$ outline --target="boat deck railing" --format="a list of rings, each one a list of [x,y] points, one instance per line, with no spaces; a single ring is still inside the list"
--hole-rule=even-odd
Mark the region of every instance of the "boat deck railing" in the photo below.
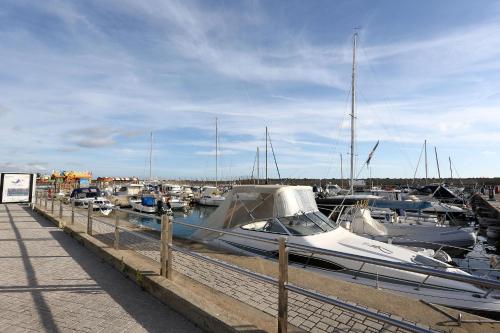
[[[288,318],[288,292],[293,292],[378,321],[410,332],[434,332],[429,328],[424,328],[413,323],[397,319],[385,314],[329,296],[313,290],[294,285],[288,282],[288,255],[290,250],[335,257],[356,261],[360,263],[359,273],[366,264],[377,265],[422,274],[422,279],[417,290],[426,284],[427,280],[432,276],[468,283],[487,289],[481,297],[488,297],[493,290],[500,290],[500,282],[489,279],[447,272],[436,269],[367,257],[303,245],[287,243],[287,237],[278,237],[274,239],[269,239],[177,221],[166,215],[160,216],[113,208],[113,216],[103,217],[97,216],[91,204],[86,209],[76,208],[73,202],[66,204],[59,198],[50,198],[47,191],[36,191],[36,204],[38,208],[59,219],[61,228],[63,223],[78,224],[85,228],[87,234],[110,244],[116,249],[126,248],[159,262],[160,268],[160,274],[168,279],[172,279],[172,274],[175,267],[180,264],[175,258],[174,252],[186,255],[273,285],[278,285],[278,332],[287,332]],[[173,244],[173,228],[174,224],[190,228],[212,232],[218,235],[228,235],[275,245],[278,250],[279,273],[278,278],[269,276],[204,255],[190,249]],[[160,235],[149,228],[139,228],[119,222],[124,213],[151,219],[161,225]],[[457,323],[463,322],[460,315],[456,319]],[[496,321],[486,321],[492,323]]]

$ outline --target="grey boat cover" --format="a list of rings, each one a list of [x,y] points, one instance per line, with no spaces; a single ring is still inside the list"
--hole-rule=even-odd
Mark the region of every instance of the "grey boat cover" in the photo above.
[[[313,192],[311,187],[307,186],[262,185],[243,185],[233,187],[233,189],[225,195],[225,200],[220,205],[209,217],[204,226],[215,229],[228,229],[247,224],[254,221],[265,220],[277,217],[286,217],[309,212],[318,211]],[[192,236],[195,239],[208,240],[216,237],[220,234],[210,231],[200,230],[195,232]]]

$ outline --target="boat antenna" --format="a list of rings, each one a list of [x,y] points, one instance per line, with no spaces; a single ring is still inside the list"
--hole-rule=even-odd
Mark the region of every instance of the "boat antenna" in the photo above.
[[[152,159],[153,141],[153,133],[151,130],[150,135],[150,144],[149,161],[149,177],[150,183],[152,180]]]
[[[215,121],[215,185],[217,188],[218,184],[218,119],[216,116]]]
[[[350,155],[351,153],[350,160],[350,193],[354,194],[354,172],[355,164],[354,166],[355,160],[355,111],[356,95],[355,84],[356,62],[356,50],[358,34],[356,31],[353,36],[353,54],[352,71],[351,94],[351,132]]]
[[[265,155],[265,183],[267,186],[268,182],[268,127],[266,125],[266,135],[265,142],[266,140]]]
[[[280,184],[281,182],[281,177],[279,169],[276,158],[274,150],[270,136],[269,132],[267,132],[267,133],[269,140],[270,145],[273,156],[273,157],[277,171],[279,180]]]
[[[434,147],[436,160],[438,174],[438,178],[441,180],[440,170],[438,157],[437,153],[437,149],[436,146]]]

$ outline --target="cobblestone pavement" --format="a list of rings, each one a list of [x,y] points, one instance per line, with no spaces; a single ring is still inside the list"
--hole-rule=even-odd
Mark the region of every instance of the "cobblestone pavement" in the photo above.
[[[48,221],[31,214],[30,209],[16,205],[0,205],[0,332],[189,332],[200,331],[181,316],[152,297],[107,264],[103,263],[93,254]]]
[[[174,265],[174,270],[210,287],[269,314],[277,317],[277,310],[278,290],[276,286],[198,259],[188,255],[174,251],[173,261]],[[289,292],[289,323],[306,331],[323,333],[328,332],[404,332],[404,331],[371,319],[295,293]],[[120,243],[156,261],[160,260],[159,249],[160,245],[158,239],[134,232],[120,232]],[[103,223],[97,218],[93,222],[93,232],[95,237],[111,244],[114,238],[114,225]],[[88,216],[75,214],[75,223],[86,226]],[[63,215],[69,220],[70,208],[66,206]],[[56,202],[55,215],[59,212],[58,202]],[[385,314],[401,320],[399,316],[386,313]],[[375,309],[369,309],[376,312],[384,313]],[[424,328],[430,328],[423,325],[418,325]],[[50,211],[50,201],[48,208]],[[356,303],[348,302],[353,305]]]

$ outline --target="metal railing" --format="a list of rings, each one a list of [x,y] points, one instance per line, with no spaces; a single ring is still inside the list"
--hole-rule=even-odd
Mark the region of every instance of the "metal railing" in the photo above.
[[[172,266],[173,251],[179,252],[210,263],[245,275],[278,286],[278,332],[283,333],[287,332],[288,314],[288,291],[318,300],[354,313],[360,314],[390,325],[414,332],[432,332],[432,331],[380,313],[368,310],[360,306],[350,304],[314,291],[293,285],[288,282],[288,257],[289,249],[294,249],[299,251],[336,257],[361,262],[360,272],[365,263],[423,274],[424,278],[417,289],[424,285],[430,276],[434,276],[468,283],[490,289],[482,296],[486,298],[493,289],[500,289],[500,282],[482,278],[446,272],[417,265],[411,265],[318,248],[296,244],[287,244],[286,237],[280,237],[274,240],[218,229],[176,221],[174,221],[166,215],[158,216],[114,208],[115,215],[114,224],[94,217],[92,204],[88,205],[86,215],[76,208],[73,200],[71,204],[70,224],[74,224],[77,217],[86,217],[86,231],[89,235],[93,235],[93,224],[97,221],[113,231],[113,248],[120,249],[121,243],[121,233],[129,233],[148,242],[158,242],[160,255],[160,274],[168,279],[172,279],[173,264]],[[279,272],[278,279],[232,265],[217,259],[211,258],[173,244],[173,223],[183,226],[216,233],[220,235],[228,235],[276,245],[278,249]],[[120,225],[118,212],[124,212],[161,221],[160,240]],[[36,203],[48,213],[47,205],[48,197],[46,193],[37,192]],[[63,227],[62,221],[64,210],[62,201],[52,197],[50,213],[54,216],[54,202],[59,201],[59,211],[60,227]],[[459,317],[455,320],[462,323],[466,322]]]
[[[470,261],[490,261],[490,258],[482,251],[480,251],[475,248],[466,248],[453,245],[434,242],[419,240],[421,239],[415,239],[403,236],[386,236],[386,240],[375,239],[389,244],[393,244],[393,239],[412,242],[416,244],[426,244],[424,245],[416,245],[394,244],[401,246],[409,246],[426,248],[432,248],[428,245],[434,245],[439,247],[434,251],[436,253],[443,249],[448,250],[458,250],[468,254],[473,253],[480,255],[480,257],[475,257],[455,258],[458,263],[466,262],[467,266],[466,268],[460,263],[459,268],[469,273],[477,271],[485,272],[484,276],[488,276],[493,275],[492,278],[500,279],[500,276],[494,275],[497,272],[500,272],[500,269],[481,267],[477,266],[471,268]],[[318,205],[323,209],[331,212],[329,218],[335,213],[339,213],[335,223],[339,225],[341,218],[341,213],[347,208],[359,208],[359,204],[347,205],[336,205],[333,204],[329,205]],[[374,236],[370,234],[357,234],[363,236]],[[335,209],[331,209],[323,206],[331,206]],[[395,222],[387,222],[382,224],[392,224]],[[400,224],[405,225],[406,222]],[[373,207],[367,207],[370,209]],[[435,224],[439,226],[439,223]]]

